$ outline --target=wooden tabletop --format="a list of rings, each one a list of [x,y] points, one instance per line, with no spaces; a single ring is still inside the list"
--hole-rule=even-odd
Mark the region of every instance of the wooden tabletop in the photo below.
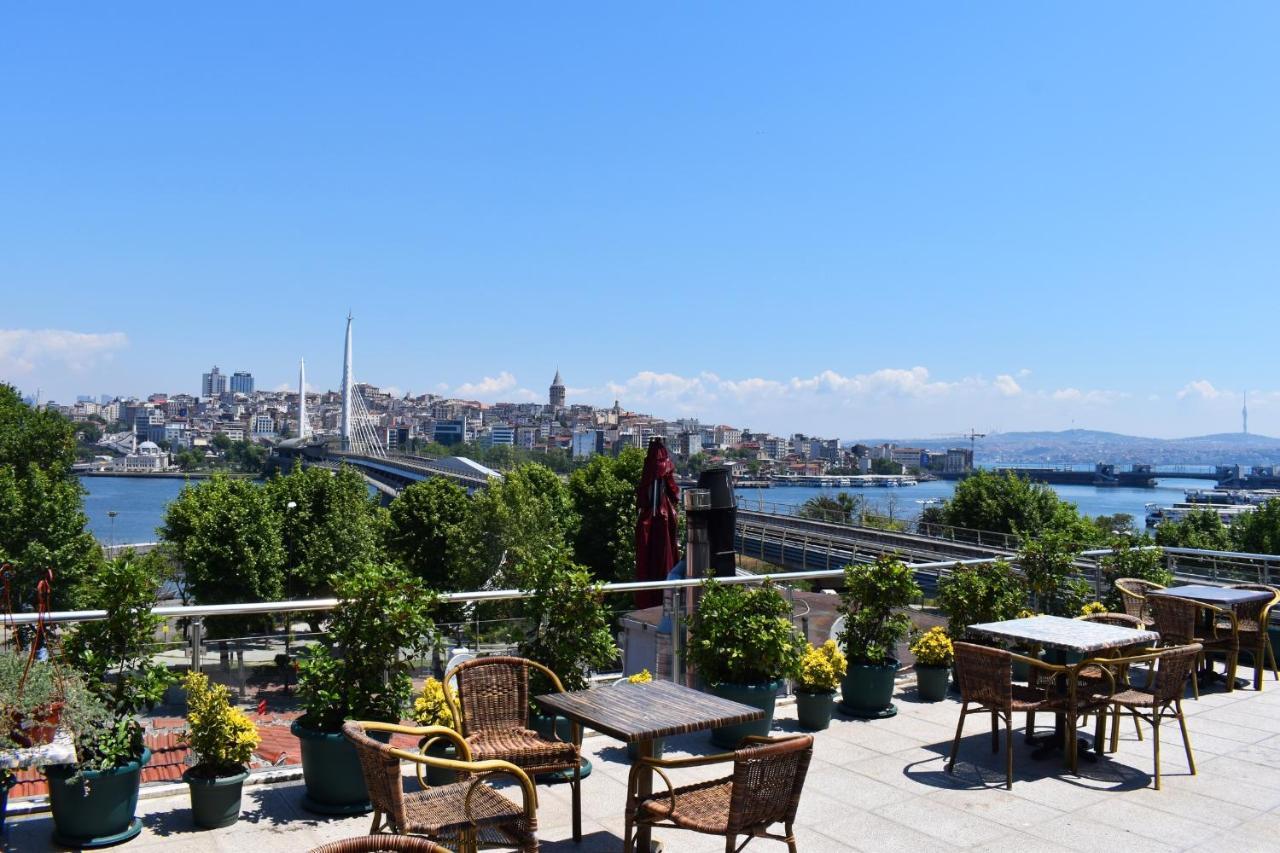
[[[624,683],[571,692],[540,695],[535,700],[544,711],[564,716],[592,729],[630,743],[634,743],[762,719],[765,713],[759,709],[721,698],[666,681],[653,681],[639,684]]]
[[[1146,592],[1147,596],[1175,596],[1220,606],[1231,606],[1250,602],[1268,600],[1272,597],[1273,593],[1261,590],[1235,589],[1205,585],[1184,585]]]
[[[1157,642],[1160,634],[1152,631],[1137,630],[1095,622],[1043,615],[1034,617],[973,625],[968,628],[972,633],[993,639],[1025,644],[1037,644],[1043,647],[1086,654],[1104,650]]]

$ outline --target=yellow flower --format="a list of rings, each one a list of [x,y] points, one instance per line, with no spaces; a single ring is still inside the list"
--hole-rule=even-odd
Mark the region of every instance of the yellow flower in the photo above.
[[[1098,601],[1092,601],[1083,605],[1081,609],[1081,615],[1087,616],[1097,614],[1107,613],[1108,611],[1105,605]]]
[[[637,673],[632,675],[627,678],[629,682],[634,684],[639,683],[647,683],[653,680],[650,672],[646,668]]]
[[[926,666],[949,666],[954,656],[954,649],[951,640],[942,626],[936,626],[921,634],[917,638],[911,645],[910,650],[917,663]]]
[[[204,673],[190,672],[184,682],[188,694],[188,732],[185,739],[199,763],[216,771],[223,771],[248,764],[261,741],[256,726],[242,710],[231,705],[229,690],[223,685],[210,683]]]
[[[413,719],[421,726],[442,726],[454,729],[453,716],[446,698],[444,685],[432,676],[425,681],[422,694],[414,700]],[[456,702],[456,692],[451,690],[450,695]]]
[[[810,644],[801,661],[797,684],[799,690],[809,693],[828,693],[834,691],[844,676],[847,666],[845,657],[834,641],[829,640],[818,648]]]

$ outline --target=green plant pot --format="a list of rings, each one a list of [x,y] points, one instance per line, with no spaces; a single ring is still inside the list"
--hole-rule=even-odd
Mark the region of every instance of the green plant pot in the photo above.
[[[454,744],[442,738],[437,738],[425,749],[425,754],[430,757],[452,760],[457,760],[457,752]],[[436,767],[428,765],[425,772],[427,783],[432,786],[441,786],[451,784],[457,780],[457,772],[449,769]]]
[[[17,780],[15,775],[7,775],[0,779],[0,838],[5,830],[6,819],[7,799],[11,788],[17,785]]]
[[[213,829],[229,826],[237,822],[240,815],[243,782],[249,775],[247,770],[234,775],[211,778],[194,775],[192,770],[187,770],[182,777],[189,787],[191,799],[193,821],[199,827]]]
[[[950,678],[950,667],[945,665],[928,665],[916,664],[915,669],[917,680],[917,692],[921,701],[928,702],[937,702],[943,700],[946,695]]]
[[[782,684],[779,680],[761,684],[730,684],[706,685],[706,692],[716,696],[765,711],[761,720],[712,729],[711,740],[718,747],[728,749],[736,749],[745,736],[767,736],[771,730],[777,693]]]
[[[840,712],[859,718],[885,718],[894,716],[898,711],[891,701],[895,684],[894,680],[899,664],[897,660],[889,659],[883,664],[875,665],[850,663],[841,685],[841,699],[839,706]]]
[[[340,732],[326,732],[306,726],[295,720],[291,725],[291,733],[299,738],[305,788],[302,804],[309,812],[326,815],[350,815],[366,813],[372,808],[356,749]],[[385,743],[389,740],[389,732],[371,732],[370,736]]]
[[[820,731],[828,728],[834,711],[835,701],[835,692],[826,693],[796,692],[797,719],[800,726],[811,731]]]
[[[572,724],[567,718],[559,716],[551,716],[538,713],[531,713],[530,718],[531,727],[543,737],[550,739],[556,738],[567,743],[572,740]],[[574,773],[570,770],[562,770],[537,775],[538,782],[563,783],[572,781]],[[580,778],[586,779],[591,773],[592,765],[589,759],[582,755],[580,762]]]
[[[84,782],[69,785],[66,781],[76,773],[73,765],[47,766],[44,771],[48,781],[49,796],[54,825],[53,839],[55,843],[72,848],[90,849],[118,844],[136,837],[142,829],[142,821],[135,816],[142,768],[150,759],[151,751],[144,749],[141,759],[118,768],[104,771],[84,771]]]

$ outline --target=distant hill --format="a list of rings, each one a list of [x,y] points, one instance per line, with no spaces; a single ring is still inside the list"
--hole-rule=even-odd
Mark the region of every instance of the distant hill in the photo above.
[[[1092,462],[1212,465],[1263,465],[1280,464],[1280,438],[1242,433],[1227,433],[1171,439],[1134,436],[1098,430],[1073,429],[1060,431],[1040,431],[992,433],[976,442],[978,462],[984,464],[1007,462],[1088,463]],[[937,450],[953,447],[967,447],[969,443],[965,438],[861,439],[855,442],[873,446],[886,443]]]

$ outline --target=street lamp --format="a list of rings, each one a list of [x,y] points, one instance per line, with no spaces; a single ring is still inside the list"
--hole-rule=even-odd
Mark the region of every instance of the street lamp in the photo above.
[[[115,542],[114,541],[114,525],[115,519],[118,514],[117,511],[111,510],[107,513],[110,520],[109,547],[114,553]]]

